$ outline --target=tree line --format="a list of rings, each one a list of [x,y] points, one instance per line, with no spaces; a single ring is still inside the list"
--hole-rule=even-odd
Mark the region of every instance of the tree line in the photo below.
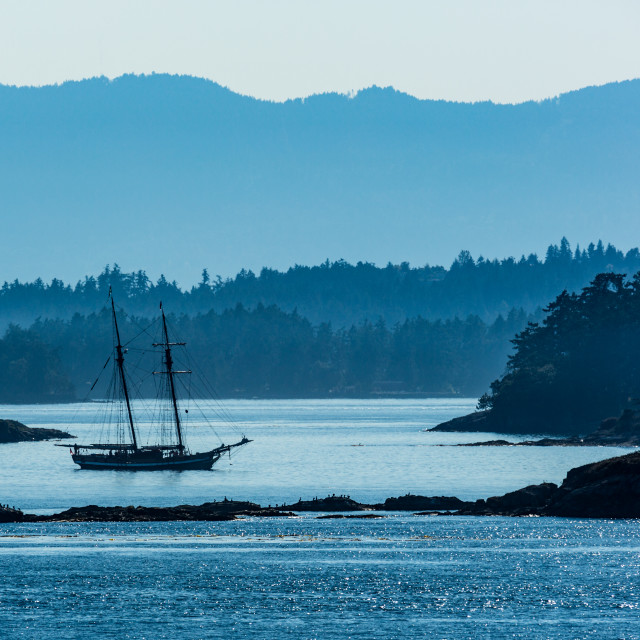
[[[76,313],[87,315],[102,309],[110,289],[122,306],[133,315],[150,317],[156,313],[159,301],[179,314],[198,315],[213,309],[220,313],[240,303],[248,308],[276,306],[287,312],[296,311],[315,325],[327,322],[344,329],[366,320],[374,323],[381,317],[388,326],[419,316],[429,320],[461,318],[476,315],[489,324],[515,307],[534,313],[562,290],[578,291],[601,272],[636,273],[640,268],[640,252],[636,248],[625,253],[600,241],[584,249],[572,248],[564,237],[559,245],[549,245],[543,260],[534,254],[518,259],[488,260],[481,257],[476,259],[463,250],[450,267],[432,266],[411,267],[408,263],[378,267],[370,263],[326,262],[317,266],[295,266],[284,272],[264,267],[259,274],[244,269],[233,278],[212,277],[205,268],[200,282],[188,290],[162,276],[154,283],[143,270],[126,273],[117,266],[107,267],[97,276],[87,276],[73,286],[56,279],[47,284],[39,278],[33,282],[5,282],[0,289],[0,328],[12,323],[27,327],[38,318],[69,319]]]

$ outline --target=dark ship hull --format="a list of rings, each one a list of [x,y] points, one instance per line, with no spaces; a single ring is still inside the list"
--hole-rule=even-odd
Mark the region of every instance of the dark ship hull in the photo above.
[[[213,451],[200,453],[176,455],[170,457],[150,456],[142,454],[117,455],[97,454],[72,454],[73,462],[78,464],[81,469],[106,470],[146,471],[165,470],[209,470],[220,457],[220,453]]]

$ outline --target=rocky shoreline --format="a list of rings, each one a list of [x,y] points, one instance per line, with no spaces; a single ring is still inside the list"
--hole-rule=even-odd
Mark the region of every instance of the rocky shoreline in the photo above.
[[[596,430],[584,436],[572,436],[561,438],[544,438],[519,442],[514,442],[502,439],[489,441],[460,444],[455,446],[603,446],[636,447],[640,446],[640,411],[627,409],[617,418],[608,418],[602,421]],[[491,422],[490,411],[479,411],[471,414],[450,420],[431,429],[428,431],[457,432],[489,432],[495,429]]]
[[[32,428],[14,420],[4,419],[0,419],[0,443],[10,443],[28,441],[40,441],[52,439],[66,439],[75,438],[75,436],[63,431],[55,429],[39,428]]]
[[[262,517],[290,517],[302,512],[318,512],[321,518],[327,518],[326,514],[353,514],[345,517],[369,517],[380,516],[382,512],[411,512],[417,515],[468,516],[547,516],[581,518],[640,518],[640,451],[571,469],[560,486],[550,483],[529,486],[503,495],[470,502],[466,502],[454,497],[408,495],[387,499],[384,503],[372,504],[360,503],[345,495],[301,500],[295,503],[263,507],[255,503],[243,501],[224,500],[196,505],[183,505],[172,507],[105,507],[90,505],[47,516],[30,514],[5,506],[0,506],[0,523],[17,522],[33,523],[44,522],[143,522],[166,521],[230,521],[249,516]]]

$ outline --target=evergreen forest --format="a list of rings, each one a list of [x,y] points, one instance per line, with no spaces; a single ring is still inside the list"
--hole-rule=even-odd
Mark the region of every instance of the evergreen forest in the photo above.
[[[481,398],[481,408],[489,408],[503,432],[517,428],[510,421],[518,406],[531,406],[530,420],[568,421],[575,425],[604,413],[613,414],[632,396],[637,374],[633,369],[633,305],[637,305],[638,277],[627,280],[619,272],[640,271],[640,258],[637,248],[624,253],[601,242],[573,251],[565,238],[559,245],[551,245],[544,256],[488,261],[462,252],[450,268],[424,266],[327,263],[314,267],[294,267],[285,272],[265,269],[258,275],[244,271],[231,279],[211,278],[205,269],[201,282],[187,291],[163,277],[153,284],[144,272],[126,273],[113,266],[72,286],[60,282],[5,283],[0,292],[0,313],[6,328],[0,343],[0,403],[83,400],[112,349],[112,317],[107,307],[109,290],[116,300],[131,373],[153,370],[150,335],[162,300],[178,340],[188,342],[192,362],[222,397],[394,397],[447,395],[480,396],[491,386],[491,392]],[[141,395],[154,395],[152,379],[141,375]],[[106,381],[100,379],[91,397],[104,397]],[[578,412],[574,404],[583,395],[589,399]]]
[[[340,397],[464,395],[478,396],[484,391],[496,371],[501,371],[509,348],[509,339],[532,318],[521,311],[513,312],[489,325],[477,317],[439,321],[416,318],[389,328],[381,319],[375,323],[364,321],[347,329],[334,329],[327,322],[316,326],[298,314],[260,305],[251,311],[238,303],[235,308],[219,313],[212,310],[205,314],[168,316],[169,324],[176,342],[188,342],[188,360],[176,349],[175,360],[208,380],[218,395],[226,397]],[[41,378],[49,380],[55,369],[65,373],[78,399],[84,399],[112,349],[112,319],[110,310],[106,309],[86,317],[79,314],[68,320],[37,320],[27,331],[12,325],[0,344],[0,352],[16,358],[16,351],[9,342],[21,335],[21,345],[47,346],[50,358],[39,360]],[[153,377],[148,374],[156,367],[152,346],[159,321],[131,316],[119,312],[120,333],[127,348],[128,371],[139,382],[142,396],[151,397],[155,394]],[[14,386],[0,385],[0,402],[16,402],[11,392]],[[105,397],[108,375],[96,385],[91,398]],[[59,392],[56,386],[43,394],[41,402]],[[11,372],[17,363],[10,361],[4,371]],[[67,388],[60,399],[69,398]]]
[[[640,268],[640,252],[636,247],[625,253],[600,241],[585,248],[572,248],[565,237],[558,245],[550,244],[543,259],[535,255],[497,259],[473,258],[468,251],[462,251],[449,268],[434,266],[411,267],[408,263],[378,267],[370,263],[326,262],[318,266],[295,266],[283,272],[264,267],[258,274],[243,269],[233,278],[212,277],[207,269],[203,270],[201,282],[189,289],[183,289],[162,274],[154,283],[143,270],[127,273],[116,266],[107,266],[99,276],[87,276],[73,285],[54,279],[48,284],[39,279],[32,282],[5,282],[0,289],[0,329],[12,323],[27,328],[38,318],[69,319],[75,314],[89,315],[103,308],[110,290],[123,309],[135,316],[155,317],[160,300],[173,313],[190,315],[232,309],[239,303],[248,308],[275,305],[286,312],[296,311],[315,325],[325,322],[342,329],[367,320],[374,323],[382,318],[389,327],[420,316],[431,321],[476,316],[491,324],[499,315],[506,316],[515,308],[534,314],[563,290],[578,291],[601,272],[636,273]]]
[[[603,419],[620,414],[622,410],[638,404],[640,394],[640,272],[627,280],[623,274],[601,273],[578,294],[564,291],[545,308],[545,319],[540,323],[531,323],[513,339],[514,353],[509,356],[505,374],[491,384],[491,391],[481,397],[478,408],[489,410],[490,427],[500,432],[584,433],[596,428]]]

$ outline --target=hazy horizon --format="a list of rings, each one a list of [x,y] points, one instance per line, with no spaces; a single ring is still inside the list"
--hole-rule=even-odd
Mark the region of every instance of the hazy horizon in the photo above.
[[[389,88],[371,88],[350,97],[333,93],[282,103],[267,102],[245,97],[202,78],[158,75],[94,79],[41,88],[1,87],[0,114],[0,186],[5,219],[0,267],[4,280],[60,277],[67,281],[117,262],[126,272],[144,268],[154,279],[160,272],[186,286],[198,281],[203,268],[225,277],[246,269],[276,268],[333,261],[450,265],[461,250],[492,258],[540,253],[566,235],[575,247],[602,239],[626,251],[636,244],[640,195],[636,174],[640,142],[635,124],[640,97],[640,79],[566,93],[556,99],[510,106],[420,100]]]
[[[142,77],[164,76],[178,78],[184,77],[208,82],[241,97],[251,98],[261,102],[276,104],[283,104],[288,102],[305,101],[311,98],[330,95],[353,98],[372,89],[391,90],[396,93],[408,96],[422,102],[439,102],[464,105],[487,104],[499,106],[516,106],[529,103],[540,103],[578,92],[584,89],[594,89],[619,84],[636,80],[640,80],[640,72],[637,76],[616,80],[610,80],[599,83],[580,86],[564,89],[559,92],[535,98],[533,97],[510,102],[490,99],[464,100],[459,100],[442,97],[421,97],[413,93],[401,89],[392,85],[380,85],[376,83],[344,91],[338,89],[280,98],[266,98],[242,92],[220,82],[213,78],[184,73],[172,73],[159,70],[147,73],[143,72],[138,73],[132,72],[112,76],[106,75],[95,75],[78,78],[69,78],[58,81],[39,84],[19,83],[6,83],[0,82],[0,87],[13,88],[52,88],[70,84],[103,79],[112,82],[128,77]]]
[[[302,3],[292,0],[221,2],[205,0],[140,0],[133,4],[124,0],[103,1],[61,0],[55,3],[37,0],[27,3],[4,3],[0,25],[0,59],[11,63],[0,65],[0,83],[19,86],[38,86],[98,76],[114,78],[126,73],[156,73],[183,74],[210,79],[243,95],[278,101],[332,91],[345,94],[371,86],[389,86],[423,99],[475,102],[515,103],[542,99],[584,87],[640,77],[640,47],[636,27],[640,20],[640,5],[624,0],[613,0],[605,4],[592,0],[569,0],[559,3],[548,0],[490,0],[480,3],[470,0],[447,3],[419,0],[400,0],[392,4],[379,0],[326,1],[322,3]]]

